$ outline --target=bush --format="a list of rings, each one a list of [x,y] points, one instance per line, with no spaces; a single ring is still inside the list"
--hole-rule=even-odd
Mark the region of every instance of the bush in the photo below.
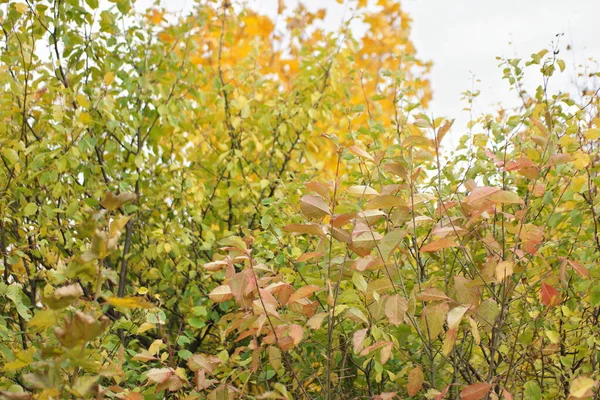
[[[530,61],[503,60],[503,74],[523,101],[521,107],[475,118],[456,152],[449,154],[440,146],[453,121],[424,114],[431,95],[427,74],[429,63],[419,60],[409,39],[410,20],[392,0],[367,9],[360,0],[356,13],[370,28],[362,39],[353,38],[347,23],[339,32],[325,33],[314,24],[325,12],[279,9],[285,28],[241,5],[198,3],[191,14],[178,18],[154,7],[142,15],[126,0],[107,5],[71,1],[10,3],[4,6],[0,118],[1,210],[0,355],[0,398],[55,398],[405,398],[589,398],[597,391],[600,300],[597,260],[600,253],[597,212],[599,105],[597,92],[583,91],[577,101],[567,94],[548,93],[548,80],[566,68],[556,49],[533,54]],[[542,83],[534,95],[523,92],[521,83],[526,69],[539,69]],[[469,103],[478,95],[467,92]]]

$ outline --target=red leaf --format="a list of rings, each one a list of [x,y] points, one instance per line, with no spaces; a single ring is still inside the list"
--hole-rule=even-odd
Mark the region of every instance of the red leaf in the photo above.
[[[552,307],[560,303],[560,294],[558,290],[552,286],[547,284],[543,282],[542,285],[540,294],[542,303],[548,307]]]
[[[302,262],[307,261],[314,258],[319,258],[323,257],[324,254],[320,252],[308,252],[303,254],[296,259],[296,262]]]
[[[461,391],[460,396],[461,400],[481,400],[487,395],[493,385],[489,383],[475,383],[468,386]]]
[[[449,389],[452,385],[448,385],[441,391],[435,399],[436,400],[442,400],[447,393]]]

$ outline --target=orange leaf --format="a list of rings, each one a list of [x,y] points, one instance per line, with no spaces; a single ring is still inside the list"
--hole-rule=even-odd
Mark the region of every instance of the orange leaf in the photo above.
[[[490,383],[475,383],[468,386],[462,390],[460,394],[460,398],[464,400],[481,400],[487,395],[490,390],[492,386]]]
[[[420,248],[420,252],[433,252],[438,251],[442,249],[454,247],[458,247],[459,246],[456,242],[451,239],[447,238],[444,238],[434,241],[431,242],[426,245],[425,245]]]
[[[291,303],[296,301],[302,298],[308,297],[309,296],[315,292],[321,290],[320,286],[314,285],[308,285],[298,289],[295,293],[290,296],[288,303]]]
[[[302,327],[300,325],[294,324],[289,327],[289,336],[293,338],[294,345],[298,345],[301,342],[304,335],[304,331]]]
[[[420,366],[415,367],[417,368],[412,369],[408,376],[407,389],[409,396],[415,396],[421,389],[423,385],[424,379],[424,375],[422,370]]]
[[[303,254],[296,259],[296,262],[302,262],[307,261],[314,258],[321,258],[324,254],[320,252],[309,252]]]

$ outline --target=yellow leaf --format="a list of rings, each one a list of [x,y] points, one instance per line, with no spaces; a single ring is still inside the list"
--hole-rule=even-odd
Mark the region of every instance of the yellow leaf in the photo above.
[[[107,299],[107,302],[115,307],[120,308],[130,309],[135,308],[151,308],[154,306],[143,297],[129,296],[125,297],[111,297]]]
[[[54,311],[50,309],[42,310],[36,312],[32,319],[28,322],[28,326],[35,331],[40,332],[53,326],[56,324],[56,319]]]
[[[90,106],[90,102],[88,98],[86,96],[82,94],[78,94],[76,97],[77,102],[81,107],[85,108],[89,108]]]
[[[22,3],[15,3],[14,6],[18,13],[23,14],[27,12],[28,8],[28,7],[26,4]]]
[[[575,158],[573,162],[573,166],[579,170],[583,169],[588,166],[590,162],[590,158],[588,154],[579,151],[574,154]]]
[[[5,364],[2,370],[6,372],[18,370],[29,365],[33,362],[33,359],[36,349],[32,347],[26,350],[18,351],[15,354],[15,360],[12,361]]]
[[[81,112],[78,118],[80,122],[86,125],[88,125],[92,124],[93,120],[92,116],[89,113],[85,112]]]
[[[113,82],[115,78],[115,74],[112,72],[107,72],[104,77],[104,84],[108,86],[109,85]]]
[[[155,327],[155,325],[151,323],[145,322],[140,325],[136,332],[136,334],[140,334],[145,332]]]
[[[594,396],[592,388],[596,385],[596,381],[588,377],[578,377],[573,380],[570,385],[570,398],[581,399]]]
[[[153,343],[149,346],[148,353],[152,355],[156,355],[159,351],[162,345],[163,345],[163,341],[160,339],[156,339],[158,340],[153,341]]]
[[[497,282],[501,282],[505,279],[513,274],[513,263],[508,261],[502,261],[497,264],[495,271],[495,275]]]
[[[595,140],[599,138],[600,138],[600,128],[594,128],[587,130],[584,134],[585,138],[588,140]]]

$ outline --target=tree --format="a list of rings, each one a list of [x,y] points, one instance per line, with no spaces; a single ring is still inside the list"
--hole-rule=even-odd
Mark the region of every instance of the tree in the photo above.
[[[127,0],[106,4],[60,1],[8,2],[3,19],[2,79],[0,196],[2,264],[0,341],[0,396],[11,398],[105,397],[134,399],[173,396],[185,398],[385,398],[416,396],[478,398],[509,396],[589,398],[597,380],[599,305],[596,262],[599,251],[596,210],[598,103],[597,93],[583,92],[581,102],[545,90],[551,76],[565,65],[554,52],[534,54],[528,64],[542,68],[543,84],[531,97],[520,89],[524,68],[520,60],[504,60],[504,75],[523,100],[522,108],[479,117],[472,126],[482,131],[464,138],[463,150],[446,157],[440,144],[453,122],[424,115],[431,93],[426,75],[430,64],[419,60],[409,39],[410,19],[392,0],[380,0],[374,9],[359,0],[353,18],[362,19],[370,28],[364,38],[354,38],[348,24],[332,34],[314,26],[325,12],[312,13],[301,6],[289,13],[280,2],[281,26],[241,4],[198,2],[191,14],[177,17],[157,8],[139,14]]]

